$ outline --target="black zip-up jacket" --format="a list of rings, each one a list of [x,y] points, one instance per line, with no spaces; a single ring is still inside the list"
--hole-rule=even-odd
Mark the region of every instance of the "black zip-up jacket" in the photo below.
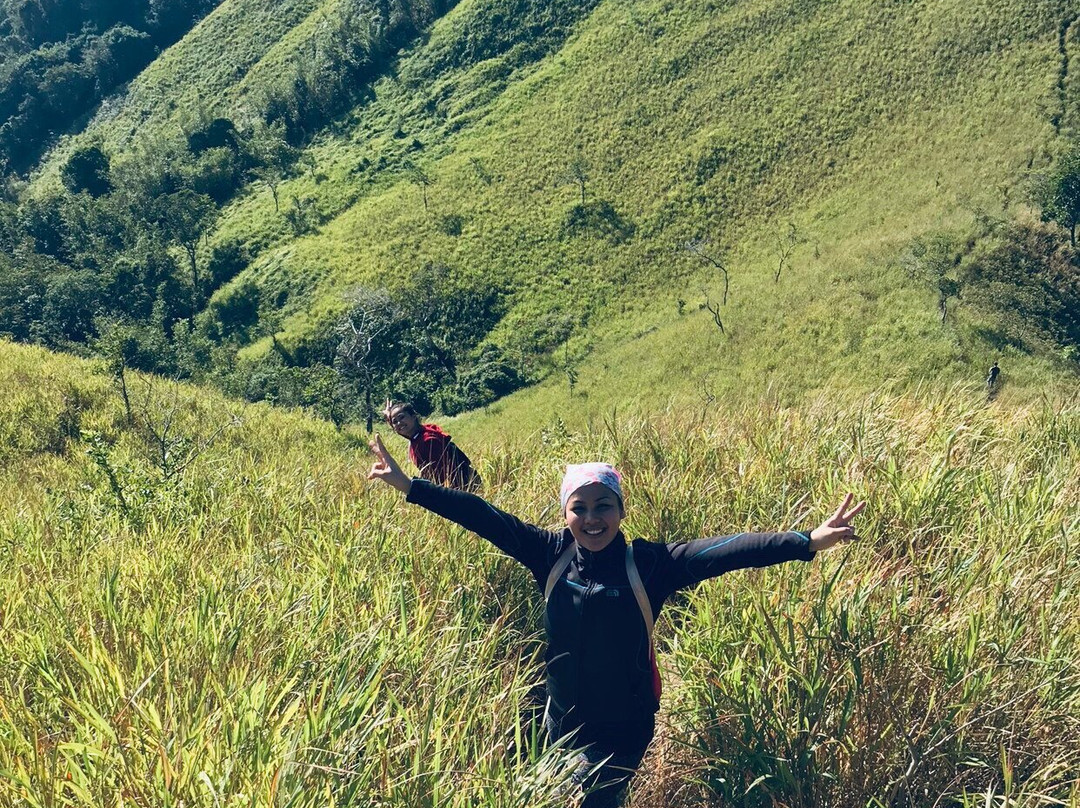
[[[603,550],[595,553],[578,546],[574,558],[553,588],[545,610],[547,685],[552,707],[557,715],[571,717],[574,723],[639,723],[659,709],[653,693],[647,630],[625,570],[626,541],[621,531]],[[656,620],[666,599],[676,591],[739,568],[762,567],[790,560],[811,560],[814,556],[805,533],[781,532],[777,533],[746,533],[664,544],[642,540],[634,540],[634,558]],[[441,487],[422,479],[413,479],[407,500],[448,519],[481,536],[529,568],[542,594],[553,565],[573,539],[568,527],[557,533],[526,523],[471,494]]]

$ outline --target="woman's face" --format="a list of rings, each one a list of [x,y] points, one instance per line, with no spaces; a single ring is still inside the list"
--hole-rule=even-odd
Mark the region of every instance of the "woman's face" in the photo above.
[[[576,542],[584,548],[594,552],[600,551],[612,541],[619,531],[621,520],[625,514],[621,502],[612,490],[600,483],[591,483],[578,489],[569,497],[565,510],[567,524]]]
[[[390,423],[395,432],[401,436],[408,438],[412,438],[419,430],[419,425],[417,417],[401,408],[393,410],[390,416]]]

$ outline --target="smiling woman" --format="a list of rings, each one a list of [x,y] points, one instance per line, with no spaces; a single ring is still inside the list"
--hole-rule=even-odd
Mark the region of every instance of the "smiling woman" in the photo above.
[[[559,493],[567,528],[553,532],[524,522],[472,494],[407,477],[377,438],[370,444],[376,458],[368,477],[382,481],[405,494],[407,499],[478,534],[527,567],[545,598],[547,708],[544,722],[551,742],[568,736],[581,750],[574,779],[584,790],[583,808],[611,808],[622,804],[624,793],[652,738],[659,701],[651,639],[651,622],[672,593],[739,568],[768,566],[790,560],[810,561],[818,551],[857,537],[850,521],[865,508],[862,501],[853,507],[850,493],[831,517],[809,534],[799,532],[751,533],[666,543],[638,540],[628,543],[620,529],[625,512],[621,475],[607,463],[568,465]]]
[[[567,526],[577,543],[593,552],[598,552],[610,543],[618,533],[621,521],[625,516],[620,476],[613,466],[603,463],[588,463],[568,466],[560,491],[560,502],[567,521]]]

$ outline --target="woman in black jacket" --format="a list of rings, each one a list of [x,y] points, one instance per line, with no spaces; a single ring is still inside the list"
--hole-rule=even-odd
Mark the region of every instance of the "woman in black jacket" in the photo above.
[[[678,590],[735,569],[766,566],[790,560],[810,561],[817,552],[856,537],[850,521],[865,508],[864,501],[852,507],[850,493],[831,517],[811,532],[748,533],[664,544],[637,539],[628,545],[619,527],[625,514],[620,476],[610,464],[592,463],[568,466],[559,495],[567,527],[555,532],[522,522],[475,495],[406,476],[376,437],[370,445],[377,458],[367,478],[381,480],[405,494],[407,499],[478,534],[526,566],[546,599],[545,624],[548,646],[545,658],[548,707],[544,723],[552,741],[574,732],[574,744],[583,748],[576,778],[587,792],[581,808],[613,808],[620,805],[627,785],[652,738],[660,696],[652,644],[652,623],[667,597]]]

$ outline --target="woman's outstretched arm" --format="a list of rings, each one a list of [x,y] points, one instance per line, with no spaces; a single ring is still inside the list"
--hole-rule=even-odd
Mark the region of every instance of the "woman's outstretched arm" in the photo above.
[[[367,476],[369,480],[379,480],[405,494],[408,502],[416,504],[477,534],[529,568],[540,582],[544,580],[561,548],[561,535],[527,523],[493,506],[481,497],[464,491],[446,488],[425,480],[409,478],[382,444],[381,438],[377,435],[369,444],[376,458]]]
[[[851,523],[855,516],[862,512],[867,504],[864,500],[849,509],[854,495],[848,492],[843,501],[833,514],[809,535],[809,546],[812,551],[826,550],[842,541],[851,541],[859,538],[855,533],[854,528]]]
[[[850,508],[853,497],[849,493],[835,512],[809,534],[795,531],[743,533],[668,544],[666,559],[661,557],[655,586],[663,596],[677,590],[737,569],[768,566],[792,560],[811,561],[818,551],[827,550],[840,542],[853,540],[857,538],[851,522],[865,507],[865,501]]]

